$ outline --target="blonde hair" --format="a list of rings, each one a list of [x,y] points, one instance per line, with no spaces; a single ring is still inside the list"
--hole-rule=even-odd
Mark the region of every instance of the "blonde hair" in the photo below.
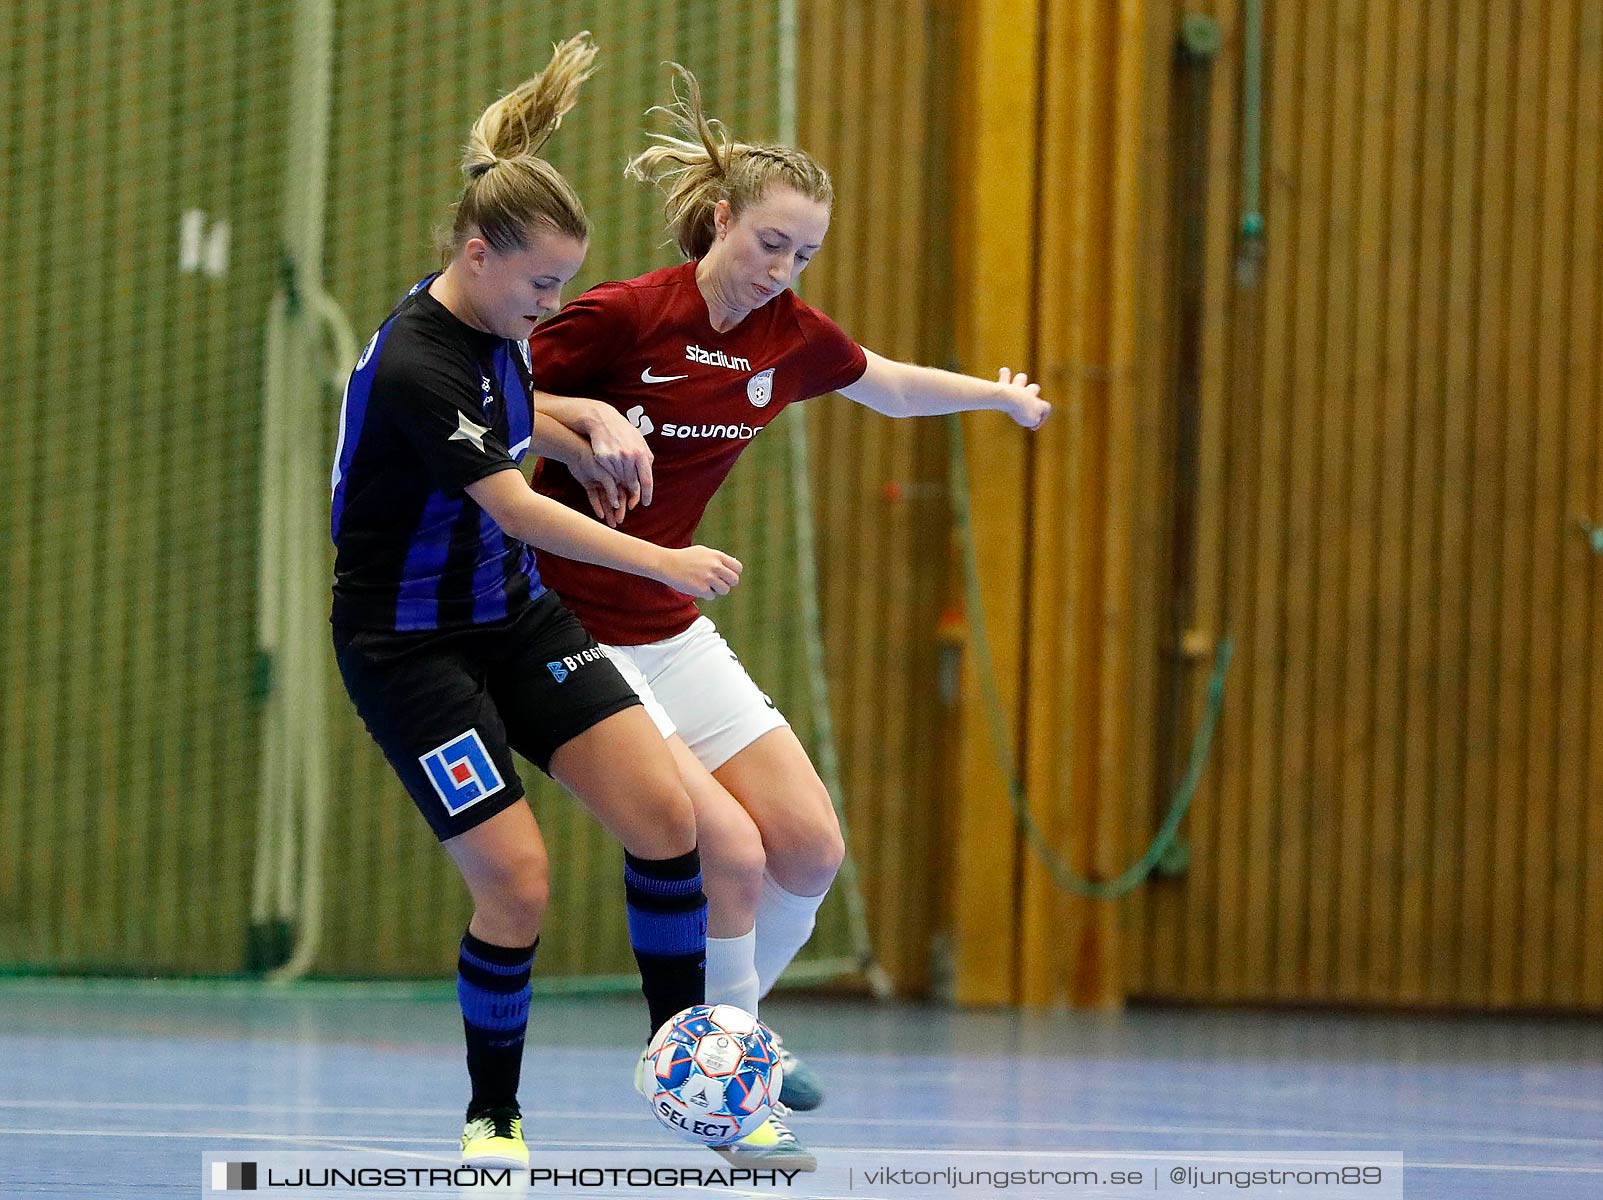
[[[625,176],[660,187],[666,196],[665,211],[669,231],[687,259],[699,259],[708,252],[715,238],[714,211],[719,200],[727,200],[736,215],[761,200],[770,184],[783,184],[829,207],[835,198],[829,175],[812,157],[797,148],[773,144],[746,144],[732,140],[723,122],[705,116],[699,83],[689,69],[672,62],[677,78],[671,105],[654,107],[647,112],[665,114],[678,134],[650,134],[655,142],[627,164]]]
[[[537,155],[575,104],[580,86],[594,71],[597,49],[587,30],[554,45],[551,61],[539,75],[527,80],[489,106],[472,126],[461,163],[464,187],[453,207],[449,232],[440,239],[442,255],[449,263],[472,236],[482,237],[496,252],[507,253],[526,248],[529,231],[537,222],[580,240],[589,239],[589,222],[577,194],[561,173]]]

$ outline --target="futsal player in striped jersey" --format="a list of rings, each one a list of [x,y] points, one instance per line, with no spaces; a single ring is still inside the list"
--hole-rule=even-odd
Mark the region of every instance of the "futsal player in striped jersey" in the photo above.
[[[461,1143],[464,1162],[526,1165],[517,1094],[530,997],[530,972],[547,900],[547,854],[510,754],[514,748],[573,792],[623,845],[628,925],[654,1030],[678,1011],[703,1000],[706,914],[692,805],[673,759],[629,683],[542,581],[528,546],[539,546],[688,597],[723,595],[738,581],[739,562],[704,547],[668,548],[633,538],[531,491],[516,465],[530,449],[587,479],[597,479],[594,456],[579,436],[534,410],[525,339],[583,263],[590,231],[581,203],[561,174],[537,156],[593,67],[595,47],[582,34],[558,46],[547,69],[489,107],[472,128],[444,269],[413,287],[367,344],[345,390],[332,484],[333,639],[342,678],[362,719],[467,883],[475,910],[459,947],[458,982],[471,1091]]]
[[[833,391],[892,418],[997,409],[1028,429],[1038,428],[1051,411],[1033,382],[1004,368],[996,381],[896,362],[863,349],[825,315],[799,299],[789,287],[823,246],[834,193],[826,171],[798,148],[737,143],[705,115],[695,76],[678,66],[680,84],[669,112],[680,136],[662,135],[628,166],[628,175],[663,188],[669,227],[687,262],[622,282],[603,283],[575,300],[533,334],[531,351],[542,408],[587,434],[604,427],[615,444],[629,443],[622,504],[605,504],[598,484],[547,458],[536,467],[535,490],[575,511],[603,510],[609,523],[663,547],[689,545],[707,504],[747,445],[789,404]],[[753,1011],[812,932],[816,912],[844,856],[844,842],[826,790],[784,717],[748,675],[708,618],[682,592],[547,548],[537,554],[541,575],[609,651],[668,741],[695,806],[709,905],[707,999]],[[724,1152],[726,1156],[812,1167],[814,1159],[783,1121],[783,1106],[773,1120]],[[784,1103],[797,1108],[816,1107],[822,1094],[814,1076],[784,1050]]]

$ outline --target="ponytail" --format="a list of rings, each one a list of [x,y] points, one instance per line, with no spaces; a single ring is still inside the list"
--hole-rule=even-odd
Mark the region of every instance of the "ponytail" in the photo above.
[[[555,45],[552,59],[543,71],[492,103],[473,125],[461,160],[464,188],[453,208],[452,225],[442,247],[446,260],[453,259],[470,237],[480,236],[497,252],[508,253],[527,247],[529,230],[539,223],[580,240],[588,240],[590,229],[582,204],[566,179],[538,154],[576,103],[580,85],[594,72],[598,50],[586,31]]]
[[[675,80],[673,103],[648,110],[666,115],[674,132],[650,134],[654,142],[627,164],[625,176],[660,188],[665,194],[665,215],[670,233],[687,259],[699,259],[708,252],[715,238],[714,214],[719,200],[728,200],[736,215],[761,200],[770,184],[785,185],[826,206],[833,205],[833,187],[827,172],[802,150],[771,144],[747,144],[734,141],[721,121],[706,117],[699,82],[689,70],[674,62]]]

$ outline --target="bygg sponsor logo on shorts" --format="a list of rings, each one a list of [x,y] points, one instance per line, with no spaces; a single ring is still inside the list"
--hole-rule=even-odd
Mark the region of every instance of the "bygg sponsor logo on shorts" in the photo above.
[[[546,665],[557,684],[565,682],[569,675],[585,664],[605,658],[605,652],[597,648],[593,647],[581,651],[574,655],[566,656],[559,660],[549,661]]]
[[[500,791],[505,785],[475,728],[465,732],[418,758],[432,786],[450,814],[455,815],[486,797]]]

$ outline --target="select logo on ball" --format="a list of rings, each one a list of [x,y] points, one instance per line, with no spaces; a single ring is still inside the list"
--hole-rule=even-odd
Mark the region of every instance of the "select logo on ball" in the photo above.
[[[666,1100],[659,1100],[654,1110],[662,1123],[688,1139],[709,1145],[722,1145],[741,1136],[737,1124],[728,1120],[713,1120],[701,1115],[687,1114]]]

